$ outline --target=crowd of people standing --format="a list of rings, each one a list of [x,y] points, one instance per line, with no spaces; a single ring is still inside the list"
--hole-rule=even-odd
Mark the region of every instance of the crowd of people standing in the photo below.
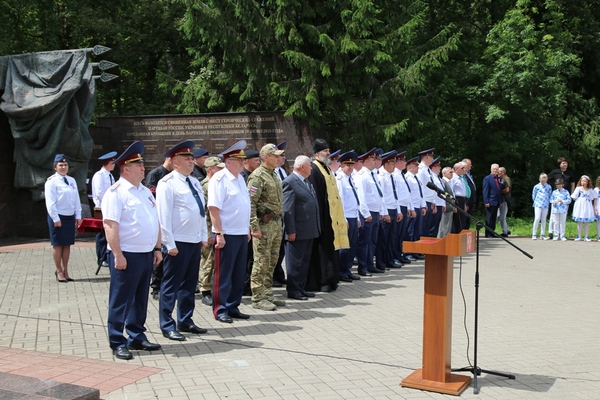
[[[149,291],[159,303],[160,332],[169,340],[186,341],[184,333],[201,334],[208,332],[193,321],[197,293],[203,304],[212,308],[212,316],[222,324],[251,317],[240,310],[243,293],[250,294],[253,308],[270,312],[286,306],[286,301],[272,291],[274,286],[285,286],[288,300],[304,301],[317,296],[316,292],[337,291],[340,282],[349,283],[424,259],[424,255],[403,252],[403,242],[461,232],[471,226],[469,215],[477,200],[477,185],[471,174],[472,160],[465,159],[443,168],[434,148],[423,150],[413,157],[407,157],[407,152],[374,148],[360,155],[353,150],[331,152],[327,141],[318,138],[312,143],[313,156],[298,155],[291,171],[286,171],[285,143],[268,143],[258,150],[246,150],[247,142],[241,141],[214,157],[188,139],[166,151],[164,163],[144,177],[143,142],[134,142],[120,155],[113,151],[100,157],[103,165],[92,180],[94,202],[101,210],[105,230],[97,235],[97,264],[110,266],[111,274],[108,325],[110,346],[116,358],[132,359],[131,350],[158,350],[161,345],[149,342],[144,332]],[[541,238],[545,238],[545,218],[551,204],[554,240],[564,239],[565,212],[571,200],[575,203],[574,216],[585,231],[598,213],[595,201],[599,189],[593,190],[589,177],[583,176],[576,187],[570,175],[561,169],[561,177],[552,172],[558,190],[549,191],[548,176],[542,175],[533,195],[536,218],[534,232],[541,223]],[[82,215],[75,183],[66,176],[68,161],[60,154],[55,161],[56,174],[48,179],[46,194],[57,280],[68,283],[68,249],[74,238],[74,227]],[[489,174],[482,179],[480,191],[485,209],[486,237],[492,237],[498,221],[504,237],[510,234],[506,219],[508,208],[515,205],[511,195],[512,183],[504,168],[492,163]],[[118,166],[121,178],[115,182],[111,171]],[[572,193],[563,187],[572,183]]]

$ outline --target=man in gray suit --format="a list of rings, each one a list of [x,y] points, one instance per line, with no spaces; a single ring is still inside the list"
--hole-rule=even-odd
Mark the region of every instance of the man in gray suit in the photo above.
[[[318,205],[318,201],[312,185],[307,179],[312,170],[309,157],[301,155],[296,158],[294,165],[294,170],[283,182],[283,208],[284,230],[287,242],[286,252],[287,287],[288,299],[306,300],[310,297],[315,297],[314,293],[305,291],[305,287],[312,250],[313,239],[318,237],[321,231]]]

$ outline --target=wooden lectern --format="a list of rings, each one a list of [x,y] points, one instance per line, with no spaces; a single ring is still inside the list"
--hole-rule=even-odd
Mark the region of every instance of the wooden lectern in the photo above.
[[[422,368],[415,371],[401,382],[401,386],[453,395],[459,395],[471,382],[471,377],[451,373],[451,344],[452,310],[453,276],[453,257],[462,256],[474,250],[475,240],[475,231],[464,230],[458,234],[449,234],[443,239],[422,237],[418,242],[403,242],[403,251],[410,253],[421,253],[426,255],[425,266],[423,344],[423,351]]]

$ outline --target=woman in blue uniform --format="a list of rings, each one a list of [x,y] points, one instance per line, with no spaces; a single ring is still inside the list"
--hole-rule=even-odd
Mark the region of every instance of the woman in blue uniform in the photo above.
[[[49,177],[45,184],[45,199],[48,216],[48,222],[50,233],[50,239],[52,247],[52,255],[56,267],[55,276],[57,281],[65,283],[74,280],[69,276],[68,269],[68,263],[70,255],[70,246],[74,244],[75,232],[75,228],[81,219],[81,205],[76,181],[71,177],[67,175],[69,167],[67,160],[63,154],[56,154],[54,162],[54,168],[56,173]]]

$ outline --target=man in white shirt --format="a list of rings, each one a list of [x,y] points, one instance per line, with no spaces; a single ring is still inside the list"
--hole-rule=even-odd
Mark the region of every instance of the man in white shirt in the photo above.
[[[163,277],[160,290],[159,317],[160,327],[164,336],[171,340],[186,340],[181,331],[197,334],[207,333],[206,329],[198,327],[192,320],[195,304],[195,291],[198,280],[201,249],[207,245],[207,227],[205,215],[204,195],[199,181],[191,175],[194,168],[193,152],[194,142],[188,140],[173,146],[164,156],[170,158],[174,170],[158,182],[156,193],[156,200],[161,231],[162,243],[166,250],[163,266]],[[177,301],[177,324],[172,316]]]
[[[435,203],[436,192],[427,187],[428,182],[435,184],[430,167],[433,161],[435,148],[424,150],[418,153],[421,161],[418,166],[418,172],[416,175],[420,181],[421,187],[426,204],[427,212],[423,217],[421,223],[421,229],[420,236],[428,236],[432,226],[435,222],[434,220],[437,213],[437,207]]]
[[[379,182],[374,171],[377,157],[377,148],[373,148],[357,158],[362,161],[363,165],[362,169],[356,173],[355,177],[356,187],[360,204],[359,208],[360,214],[360,221],[362,226],[359,232],[359,237],[357,250],[358,268],[359,275],[366,276],[371,276],[372,273],[382,273],[386,271],[376,267],[373,262],[378,235],[378,229],[379,221],[385,217],[389,218],[387,210],[384,205],[383,194],[379,186]]]
[[[112,162],[118,153],[116,151],[112,151],[97,158],[101,161],[102,165],[101,169],[94,174],[92,178],[92,197],[95,205],[95,209],[100,209],[101,207],[102,198],[110,186],[112,186],[115,182],[114,178],[111,173],[114,169],[116,165]],[[96,250],[98,266],[108,267],[106,238],[104,229],[96,234]]]
[[[438,233],[439,227],[442,217],[446,210],[446,203],[445,199],[440,198],[436,192],[434,199],[434,203],[437,209],[436,213],[432,215],[432,222],[429,228],[428,237],[437,237]],[[440,190],[444,191],[445,186],[440,176],[441,168],[440,161],[440,157],[436,157],[430,165],[430,169],[432,173],[432,180],[436,187]]]
[[[396,238],[394,239],[393,250],[394,259],[399,261],[402,264],[408,264],[412,262],[406,258],[403,253],[402,246],[406,233],[407,227],[410,219],[414,219],[416,214],[411,197],[410,186],[403,172],[402,172],[406,167],[406,156],[407,152],[404,151],[397,154],[394,175],[396,179],[396,185],[400,210],[403,216],[402,220],[398,223],[397,227]]]
[[[397,152],[393,150],[382,155],[382,166],[380,167],[378,176],[380,187],[383,193],[384,206],[387,211],[388,216],[381,221],[380,220],[378,238],[376,248],[376,266],[380,269],[401,268],[402,264],[394,261],[392,252],[393,240],[396,236],[397,227],[398,223],[402,220],[403,216],[400,210],[397,184],[393,173],[395,169],[396,159]]]
[[[156,203],[151,191],[141,183],[145,172],[142,155],[144,148],[142,142],[136,141],[125,150],[114,162],[120,169],[120,179],[105,194],[102,201],[102,212],[109,252],[110,280],[108,314],[108,335],[110,346],[116,358],[127,360],[133,358],[129,349],[153,351],[161,348],[160,344],[150,343],[147,339],[144,325],[146,320],[150,279],[153,265],[163,261],[160,246],[161,241]],[[122,333],[125,329],[130,336],[127,340]]]
[[[215,245],[215,258],[213,288],[213,315],[220,323],[233,323],[233,318],[240,319],[250,319],[249,315],[240,312],[239,307],[243,294],[248,244],[250,237],[250,198],[248,189],[241,173],[245,156],[244,149],[247,143],[243,139],[219,155],[225,160],[225,168],[215,174],[209,182],[208,193],[208,206],[213,226],[213,232],[216,236]]]
[[[412,203],[415,208],[415,218],[410,219],[407,228],[405,240],[410,241],[417,241],[421,238],[422,224],[422,218],[426,215],[427,209],[427,205],[423,193],[423,185],[417,176],[418,170],[418,161],[419,157],[415,157],[407,161],[407,172],[405,176],[411,188],[411,199]],[[425,258],[417,254],[413,254],[411,255],[405,255],[409,260]]]
[[[340,270],[340,280],[344,282],[351,282],[355,280],[360,280],[359,276],[353,274],[351,271],[358,243],[358,234],[361,223],[359,217],[359,201],[355,183],[352,174],[354,170],[354,165],[358,156],[353,150],[340,155],[339,160],[341,168],[336,177],[337,181],[337,185],[344,210],[344,215],[348,225],[349,248],[339,250]]]

